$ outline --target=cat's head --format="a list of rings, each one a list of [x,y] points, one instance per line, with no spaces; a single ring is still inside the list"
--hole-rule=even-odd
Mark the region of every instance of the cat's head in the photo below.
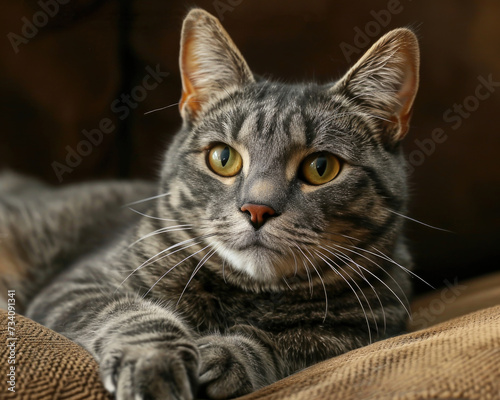
[[[419,51],[415,35],[407,29],[396,29],[385,35],[339,80],[331,83],[283,84],[256,78],[232,41],[217,19],[203,10],[195,9],[185,19],[182,32],[180,62],[183,87],[180,110],[184,123],[168,152],[162,176],[162,190],[170,193],[164,204],[176,219],[194,226],[194,236],[214,235],[204,239],[231,268],[261,282],[288,276],[320,264],[342,262],[334,259],[331,250],[350,241],[359,246],[375,245],[387,251],[394,243],[401,227],[397,213],[404,210],[407,196],[405,167],[399,144],[407,132],[413,103],[418,85]]]

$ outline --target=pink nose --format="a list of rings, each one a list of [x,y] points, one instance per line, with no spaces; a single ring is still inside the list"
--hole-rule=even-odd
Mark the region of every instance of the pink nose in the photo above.
[[[251,217],[251,222],[255,229],[259,229],[271,216],[275,215],[275,210],[270,207],[265,205],[249,204],[245,204],[241,207],[241,211],[249,213]]]

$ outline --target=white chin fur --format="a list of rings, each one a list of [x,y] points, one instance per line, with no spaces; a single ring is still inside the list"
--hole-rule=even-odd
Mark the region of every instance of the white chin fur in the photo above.
[[[260,255],[255,251],[237,251],[223,247],[219,247],[217,251],[219,255],[229,263],[233,269],[245,273],[253,279],[262,282],[269,282],[274,280],[278,277],[273,267],[273,263],[271,258]]]

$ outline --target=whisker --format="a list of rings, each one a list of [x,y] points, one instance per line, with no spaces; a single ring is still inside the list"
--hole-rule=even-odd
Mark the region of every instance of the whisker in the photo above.
[[[178,300],[176,304],[177,307],[179,303],[180,302],[183,295],[187,289],[188,286],[196,274],[211,257],[215,254],[217,250],[216,246],[210,245],[214,247],[198,262],[198,263],[189,279],[180,295]]]
[[[297,276],[298,271],[298,267],[297,260],[295,254],[293,250],[294,249],[289,246],[289,248],[291,252],[294,259],[294,276]]]
[[[168,253],[156,259],[153,259],[157,256],[158,256],[166,251],[164,250],[160,252],[156,255],[152,257],[141,265],[139,269],[146,267],[163,259],[175,253],[184,249],[185,248],[181,249],[178,249],[170,253]],[[199,240],[200,241],[195,243],[187,247],[192,247],[190,246],[194,245],[202,243],[203,239],[205,239],[209,237],[216,235],[214,234],[207,235],[209,234],[192,239],[189,239],[183,242],[190,242],[195,240]],[[177,247],[177,245],[174,245],[173,248]]]
[[[352,282],[360,292],[366,302],[372,316],[375,326],[377,336],[379,336],[379,330],[378,323],[375,317],[375,314],[369,301],[364,292],[353,277],[352,277],[346,272],[347,277],[351,278]],[[321,254],[325,257],[337,267],[339,271],[345,271],[342,267],[328,256],[321,252]],[[333,253],[327,249],[323,248],[326,251],[335,256],[339,258],[335,253]],[[384,313],[384,331],[386,330],[385,311]],[[372,286],[372,289],[378,299],[379,297],[375,289]],[[383,310],[383,306],[379,298],[379,302],[381,306]],[[372,285],[367,281],[370,286]],[[351,266],[354,272],[356,272]],[[367,278],[362,278],[365,279]]]
[[[404,303],[396,293],[382,280],[375,274],[368,269],[358,264],[358,266],[364,270],[371,275],[386,287],[395,297],[400,303],[408,314],[409,318],[411,318],[411,314],[408,309]],[[334,248],[328,245],[325,247],[329,247],[335,250]]]
[[[130,207],[128,207],[130,210],[142,216],[153,219],[158,220],[166,221],[171,222],[176,222],[176,220],[171,219],[167,219],[153,216],[149,215],[148,215]]]
[[[176,231],[190,230],[193,229],[191,224],[187,224],[183,225],[177,225],[161,228],[150,233],[138,239],[128,246],[128,248],[130,248],[141,241],[150,237],[153,236],[164,233]]]
[[[123,205],[122,208],[123,208],[138,204],[152,200],[162,197],[170,195],[169,191],[168,193],[161,194],[147,198],[136,201]]]
[[[357,274],[368,284],[375,295],[378,301],[381,308],[383,314],[384,332],[385,333],[387,329],[387,322],[386,318],[385,309],[381,300],[375,288],[364,275],[361,271],[362,271],[359,265],[353,260],[348,256],[344,254],[344,257],[347,258],[347,262],[343,257],[327,249],[320,245],[319,247],[324,250],[343,261],[343,263]],[[358,266],[359,270],[354,269],[350,264],[349,260]],[[369,308],[373,316],[373,312],[369,302],[365,299],[367,301]],[[378,325],[375,319],[377,333],[378,335]],[[341,269],[340,265],[336,264],[340,270]],[[361,288],[356,284],[356,285],[361,292]],[[335,262],[328,257],[327,257],[330,261]],[[355,281],[353,278],[353,284]]]
[[[360,298],[355,290],[344,276],[324,258],[323,259],[322,253],[317,250],[315,250],[318,256],[338,275],[342,278],[354,293],[359,303],[364,314],[368,332],[369,336],[369,341],[371,345],[372,341],[373,343],[371,330],[366,311]],[[371,309],[370,305],[366,297],[357,284],[356,285],[364,297],[367,304]],[[372,311],[372,316],[374,319],[374,315]],[[338,265],[330,259],[334,264]]]
[[[410,303],[404,291],[401,287],[398,281],[384,268],[379,264],[373,260],[358,252],[354,250],[346,248],[338,244],[334,244],[335,250],[339,252],[345,256],[359,268],[364,268],[346,254],[342,252],[339,248],[348,251],[361,257],[365,259],[373,264],[383,271],[397,286],[403,295],[408,306],[410,309]],[[365,250],[359,247],[351,246],[354,248],[360,250]],[[330,245],[329,247],[333,249]]]
[[[313,291],[312,280],[310,272],[308,267],[307,266],[305,261],[303,259],[303,265],[306,272],[309,284],[310,292],[310,296],[312,299],[313,295]],[[307,258],[299,246],[295,243],[294,244],[302,255],[307,259]]]
[[[225,274],[225,267],[226,261],[227,260],[223,259],[223,263],[222,268],[223,279],[226,285],[227,285],[227,282]]]
[[[435,290],[436,288],[429,283],[418,275],[414,273],[414,272],[403,266],[399,264],[394,260],[373,246],[371,246],[373,250],[374,250],[380,254],[371,253],[374,254],[374,255],[386,260],[386,261],[390,262],[399,267],[404,271],[410,275],[413,276],[421,281],[427,285],[431,288]],[[369,252],[368,250],[365,251]]]
[[[322,286],[324,290],[325,298],[325,313],[323,321],[323,323],[325,322],[328,314],[328,297],[326,287],[324,282],[318,270],[310,260],[308,259],[313,269],[314,269],[318,276],[322,284]],[[310,254],[313,259],[314,257],[309,250],[306,249],[306,251]]]
[[[286,279],[284,275],[282,278],[282,279],[285,283],[288,288],[293,291],[293,290]]]
[[[188,256],[176,264],[164,273],[150,288],[143,296],[144,299],[151,291],[167,274],[178,266],[190,258],[212,246],[212,244],[210,244]]]
[[[144,113],[143,115],[147,115],[151,113],[164,110],[174,106],[177,106],[181,103],[179,102],[173,104],[163,107],[162,107],[145,112]]]
[[[418,279],[427,285],[431,288],[435,290],[436,288],[429,283],[418,275],[412,271],[405,267],[401,265],[378,249],[373,246],[370,247],[377,252],[378,254],[369,251],[364,249],[364,251],[379,257],[380,258],[389,262],[397,266],[407,273],[408,274]]]
[[[184,250],[182,249],[178,249],[173,252],[163,256],[155,260],[154,259],[162,254],[166,253],[171,250],[180,246],[183,246],[184,244],[198,240],[200,240],[200,244],[202,240],[215,235],[214,233],[208,233],[210,234],[201,235],[201,236],[185,240],[174,245],[168,247],[168,248],[161,251],[144,262],[138,267],[134,271],[134,272],[140,269],[164,258],[179,251]]]
[[[454,232],[449,230],[437,227],[431,225],[418,220],[405,215],[397,212],[393,210],[386,208],[384,208],[388,211],[394,214],[411,221],[416,223],[427,227],[433,229],[449,233],[454,233]]]
[[[401,265],[391,258],[373,246],[370,247],[379,253],[379,255],[371,251],[362,248],[357,246],[352,245],[350,246],[356,249],[370,254],[374,256],[387,261],[397,266],[407,273],[407,274],[411,275],[420,280],[431,288],[435,290],[435,287],[434,287],[422,278],[407,268]],[[349,239],[361,242],[361,240],[347,235],[342,234],[332,233],[333,234],[342,236]],[[345,248],[343,249],[353,252],[355,251]],[[330,241],[339,243],[340,242],[330,239]],[[341,246],[338,243],[337,246]]]
[[[148,260],[133,270],[120,284],[116,290],[117,290],[134,274],[139,270],[144,267],[150,265],[151,263],[147,264],[147,262],[151,260],[157,256],[158,255],[166,251],[186,243],[190,242],[194,240],[200,239],[203,237],[197,237],[199,238],[190,239],[172,246],[171,246],[163,251],[152,257]],[[180,248],[159,258],[158,260],[155,260],[155,262],[180,251],[182,251],[188,248],[196,245],[202,243],[201,239],[199,242],[196,242],[186,246]]]

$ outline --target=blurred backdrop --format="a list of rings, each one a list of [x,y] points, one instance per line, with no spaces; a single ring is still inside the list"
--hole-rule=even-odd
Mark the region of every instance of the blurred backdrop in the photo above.
[[[428,224],[452,231],[448,233],[408,221],[407,230],[416,259],[418,274],[437,287],[499,269],[500,253],[500,2],[493,0],[456,1],[448,0],[360,0],[356,1],[330,0],[191,0],[2,0],[0,7],[0,169],[8,168],[30,174],[56,185],[92,179],[141,177],[154,178],[164,150],[181,123],[177,107],[181,89],[178,65],[179,38],[182,19],[190,7],[199,6],[219,17],[255,72],[288,81],[309,80],[329,81],[338,78],[384,32],[400,26],[411,26],[418,34],[422,49],[421,82],[410,133],[404,144],[411,170],[412,202],[409,215]],[[429,289],[416,282],[419,292]],[[149,112],[167,106],[164,110]]]

